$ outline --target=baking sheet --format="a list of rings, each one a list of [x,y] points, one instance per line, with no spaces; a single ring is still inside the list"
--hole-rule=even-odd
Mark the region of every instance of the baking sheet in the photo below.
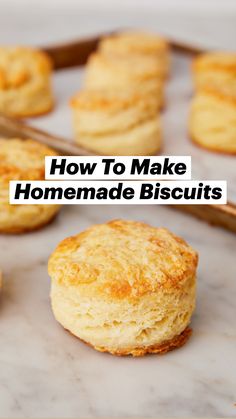
[[[166,103],[163,115],[163,142],[162,155],[192,155],[192,178],[196,179],[215,180],[227,180],[228,184],[228,200],[236,204],[236,156],[225,155],[217,153],[210,152],[195,145],[190,141],[188,133],[188,117],[190,104],[193,93],[193,88],[191,76],[191,57],[178,53],[174,53],[172,61],[172,70],[170,79],[167,81],[166,94]],[[54,73],[54,84],[57,100],[56,106],[54,112],[45,116],[39,117],[28,121],[35,126],[48,131],[51,133],[71,139],[73,138],[73,134],[71,112],[68,102],[75,92],[80,90],[82,86],[84,67],[77,67],[58,71]]]

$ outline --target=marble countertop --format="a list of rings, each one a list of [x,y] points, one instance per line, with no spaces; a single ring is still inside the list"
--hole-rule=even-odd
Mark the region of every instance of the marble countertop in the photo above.
[[[0,307],[0,418],[89,418],[93,417],[110,418],[148,417],[177,418],[235,417],[236,387],[235,359],[236,349],[235,320],[235,297],[236,293],[235,262],[236,236],[220,229],[214,228],[169,208],[150,206],[85,206],[81,207],[69,206],[64,208],[55,222],[43,230],[22,236],[0,238],[0,263],[4,273],[5,281]],[[49,295],[49,278],[47,274],[47,258],[60,240],[93,224],[119,217],[146,221],[156,226],[165,226],[183,237],[199,251],[200,259],[198,274],[198,304],[192,323],[193,336],[185,346],[164,356],[148,356],[144,358],[121,358],[96,352],[66,332],[54,319],[50,308]]]
[[[0,265],[4,273],[4,286],[0,301],[0,418],[106,418],[177,418],[236,417],[236,380],[235,357],[236,353],[235,300],[236,291],[235,270],[236,235],[211,226],[170,208],[159,206],[70,206],[64,207],[55,222],[40,231],[20,236],[0,236]],[[122,218],[146,221],[155,226],[164,226],[183,237],[199,252],[198,289],[197,308],[192,321],[193,336],[185,346],[164,356],[148,356],[144,358],[120,358],[96,352],[69,334],[55,321],[50,307],[49,294],[50,283],[47,271],[47,259],[60,240],[95,223],[100,223],[115,218]],[[30,38],[33,43],[46,42],[48,34],[52,34],[50,40],[62,38],[61,27],[63,17],[56,14],[53,29],[49,23],[53,16],[48,12],[42,21],[43,11],[34,12],[30,23],[23,24],[25,18],[22,13],[8,15],[6,10],[1,11],[2,20],[0,32],[1,40],[12,42],[17,38],[19,43]],[[191,36],[202,43],[205,34],[209,43],[216,44],[219,37],[217,25],[212,23],[211,30],[204,23],[207,16],[199,17],[198,25],[195,15],[191,17],[193,25],[187,24],[184,16],[168,19],[159,15],[155,19],[160,26],[174,35],[174,29],[182,38]],[[34,120],[38,126],[69,136],[68,109],[65,100],[56,115]],[[59,103],[65,96],[65,85],[68,98],[73,92],[71,78],[63,72],[56,75],[55,86]],[[98,31],[107,27],[107,15],[92,13],[86,30]],[[63,30],[71,36],[76,33],[76,20],[72,12],[66,11]],[[84,12],[78,17],[77,32],[81,33],[81,27],[85,29]],[[218,44],[227,43],[227,34],[235,34],[236,30],[229,22],[229,30]],[[140,25],[143,16],[138,15],[130,19]],[[122,13],[113,25],[121,24]],[[174,128],[176,132],[182,127],[175,122]],[[225,167],[233,161],[223,159]],[[80,74],[75,82],[80,86]],[[128,19],[123,17],[123,25],[127,24]],[[154,27],[154,15],[150,20]],[[205,166],[209,159],[205,154]],[[170,124],[165,121],[166,131]],[[14,23],[10,31],[9,22]],[[206,169],[203,175],[210,174]],[[168,152],[174,149],[168,146]]]

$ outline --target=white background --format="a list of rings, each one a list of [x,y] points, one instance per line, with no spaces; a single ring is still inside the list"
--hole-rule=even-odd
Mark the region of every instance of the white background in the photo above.
[[[140,27],[152,29],[177,38],[194,42],[200,45],[222,48],[234,48],[236,36],[236,0],[231,0],[96,0],[0,0],[0,37],[1,43],[16,43],[16,33],[18,43],[41,44],[66,40],[75,37],[121,27]]]

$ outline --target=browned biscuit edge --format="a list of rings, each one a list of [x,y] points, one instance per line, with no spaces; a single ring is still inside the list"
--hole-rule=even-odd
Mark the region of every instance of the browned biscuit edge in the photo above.
[[[105,347],[98,346],[94,346],[90,343],[85,341],[72,333],[69,330],[65,329],[71,334],[87,345],[96,350],[100,352],[104,352],[109,353],[113,355],[120,356],[126,356],[131,355],[135,357],[140,357],[149,354],[154,354],[163,355],[168,352],[181,347],[185,344],[190,337],[192,333],[192,329],[190,327],[186,327],[182,333],[176,336],[172,339],[164,342],[160,344],[148,346],[144,346],[133,348],[134,347],[117,350],[112,350]]]

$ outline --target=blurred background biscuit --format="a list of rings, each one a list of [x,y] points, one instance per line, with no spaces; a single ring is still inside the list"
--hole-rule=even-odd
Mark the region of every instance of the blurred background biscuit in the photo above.
[[[236,54],[225,52],[213,52],[199,55],[193,62],[193,69],[194,81],[196,89],[200,89],[209,88],[227,96],[232,97],[236,99]]]
[[[126,58],[128,60],[133,57],[137,57],[138,59],[143,60],[150,58],[154,59],[159,70],[160,75],[165,78],[169,74],[170,59],[169,46],[166,40],[158,35],[150,33],[131,31],[127,31],[125,32],[120,32],[103,38],[100,42],[98,47],[98,51],[103,54],[109,55],[111,57],[115,56],[120,59]]]
[[[113,90],[105,89],[103,90],[92,90],[82,91],[73,97],[71,101],[71,105],[73,110],[73,115],[75,138],[77,142],[87,148],[100,154],[129,155],[147,155],[156,153],[160,149],[161,137],[160,122],[157,113],[157,106],[156,101],[132,90]]]
[[[52,65],[48,56],[44,53],[38,50],[24,47],[0,47],[0,111],[8,115],[18,117],[27,117],[45,113],[51,110],[54,103],[51,85],[51,79]]]
[[[55,317],[67,330],[100,351],[107,351],[113,354],[141,356],[147,353],[162,353],[184,344],[189,335],[188,327],[195,305],[197,254],[186,242],[165,229],[152,227],[146,224],[132,221],[116,220],[104,224],[92,226],[88,230],[62,241],[51,256],[49,262],[49,274],[51,278],[51,302]]]
[[[158,108],[163,107],[164,97],[164,82],[159,67],[156,62],[151,56],[143,60],[136,56],[122,57],[104,55],[96,52],[91,55],[86,65],[84,87],[89,90],[96,89],[107,89],[116,90],[134,89],[144,95],[151,98],[151,100],[155,99]]]
[[[56,205],[9,205],[9,180],[44,180],[44,160],[46,155],[57,155],[53,150],[43,145],[32,140],[10,139],[6,139],[0,138],[0,233],[20,233],[36,229],[50,222],[58,212],[60,206]]]
[[[236,152],[236,100],[209,89],[203,89],[196,93],[192,101],[189,127],[190,135],[193,141],[202,146],[215,151],[230,153],[235,154]]]
[[[3,284],[3,275],[1,269],[0,272],[0,291],[1,293],[1,289]]]

